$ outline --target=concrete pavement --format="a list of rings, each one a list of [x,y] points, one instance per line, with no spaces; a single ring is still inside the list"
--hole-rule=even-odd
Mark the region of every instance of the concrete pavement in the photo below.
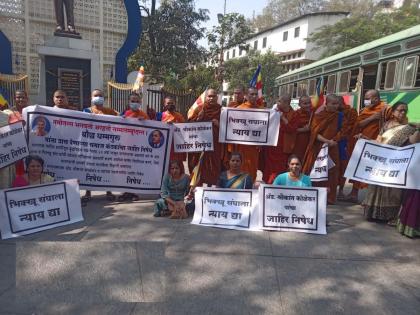
[[[328,236],[286,232],[249,232],[200,227],[189,224],[190,220],[174,220],[152,217],[152,201],[142,201],[128,204],[108,203],[103,194],[95,197],[83,210],[86,221],[12,240],[0,241],[0,314],[241,314],[420,314],[420,240],[411,240],[400,235],[388,225],[365,222],[360,206],[343,203],[328,208]]]

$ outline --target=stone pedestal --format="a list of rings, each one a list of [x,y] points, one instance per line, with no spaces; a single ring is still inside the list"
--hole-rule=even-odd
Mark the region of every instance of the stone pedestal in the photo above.
[[[67,92],[71,101],[81,108],[90,104],[90,91],[95,88],[103,86],[100,68],[99,56],[97,52],[93,51],[91,41],[73,38],[54,36],[46,40],[44,46],[39,46],[38,51],[41,60],[40,71],[40,82],[38,99],[30,100],[33,103],[52,105],[52,94],[56,89],[61,88]]]

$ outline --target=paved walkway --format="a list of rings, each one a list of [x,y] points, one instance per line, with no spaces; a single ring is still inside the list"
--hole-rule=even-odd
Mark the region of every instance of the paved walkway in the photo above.
[[[281,232],[245,232],[202,227],[191,225],[188,220],[179,221],[152,217],[152,202],[142,201],[130,204],[107,203],[103,194],[95,197],[84,210],[85,221],[80,223],[35,234],[16,240],[0,241],[0,314],[201,314],[420,314],[420,240],[412,240],[399,235],[394,228],[364,221],[360,206],[343,204],[328,208],[328,236]]]

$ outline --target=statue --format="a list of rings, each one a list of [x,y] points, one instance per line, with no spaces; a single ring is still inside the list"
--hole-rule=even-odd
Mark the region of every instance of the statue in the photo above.
[[[55,30],[54,35],[60,36],[80,38],[80,34],[76,32],[75,28],[74,19],[74,12],[73,14],[74,6],[74,0],[54,0],[55,13],[56,17],[57,25]],[[64,17],[64,9],[65,7],[66,19]],[[65,26],[65,21],[68,23]]]

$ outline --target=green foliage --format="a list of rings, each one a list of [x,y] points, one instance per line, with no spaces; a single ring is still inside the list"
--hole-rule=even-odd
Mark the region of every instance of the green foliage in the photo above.
[[[185,77],[180,80],[170,76],[164,77],[165,87],[171,90],[176,90],[189,91],[194,94],[198,95],[202,93],[206,88],[218,88],[219,83],[215,80],[215,68],[211,67],[207,67],[204,65],[199,65],[194,69],[190,69],[187,73]]]
[[[346,19],[344,19],[333,25],[324,26],[316,32],[311,34],[307,40],[315,44],[314,50],[327,47],[327,49],[322,57],[326,57],[383,37],[389,35],[416,25],[420,23],[420,9],[413,7],[408,7],[388,13],[376,13],[371,17],[367,15],[354,15]]]

